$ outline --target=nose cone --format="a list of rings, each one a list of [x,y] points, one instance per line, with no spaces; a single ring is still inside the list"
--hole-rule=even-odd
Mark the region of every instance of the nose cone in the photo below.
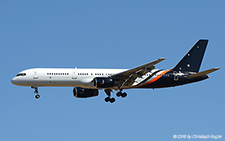
[[[11,81],[12,84],[17,85],[18,85],[18,78],[14,77]]]

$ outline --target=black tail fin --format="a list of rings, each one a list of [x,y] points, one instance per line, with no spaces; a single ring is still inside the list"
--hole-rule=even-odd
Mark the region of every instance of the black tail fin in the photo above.
[[[208,40],[199,40],[192,48],[183,58],[174,68],[173,70],[176,71],[182,71],[195,72],[199,72],[199,67],[200,69],[201,64],[205,51],[206,48],[208,43]]]

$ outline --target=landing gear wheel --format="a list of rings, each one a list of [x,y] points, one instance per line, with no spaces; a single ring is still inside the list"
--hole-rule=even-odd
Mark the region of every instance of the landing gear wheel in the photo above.
[[[115,102],[115,98],[106,97],[105,100],[105,102],[110,102],[111,103]]]
[[[117,95],[115,96],[120,97],[122,94],[122,92],[119,92],[115,94]]]
[[[125,92],[121,94],[121,97],[124,98],[127,96],[127,92],[126,94]]]
[[[40,97],[39,93],[38,95],[37,93],[35,96],[36,99],[39,99]]]
[[[110,97],[106,97],[105,100],[105,102],[109,102],[111,100]]]
[[[114,103],[115,102],[115,98],[111,98],[110,101],[110,103]]]

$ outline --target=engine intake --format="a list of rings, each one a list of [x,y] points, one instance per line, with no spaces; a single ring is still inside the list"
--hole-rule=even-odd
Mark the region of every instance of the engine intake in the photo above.
[[[111,78],[96,77],[95,79],[94,77],[94,87],[97,88],[111,88],[115,86],[115,81]]]
[[[97,89],[86,89],[78,87],[76,87],[73,89],[73,93],[74,97],[79,98],[86,98],[91,97],[98,96],[99,93]]]

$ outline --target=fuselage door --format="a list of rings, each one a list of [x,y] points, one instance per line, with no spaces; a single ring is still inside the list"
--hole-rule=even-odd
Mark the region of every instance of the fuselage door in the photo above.
[[[76,73],[77,69],[76,67],[72,73],[72,79],[77,79]]]
[[[179,79],[178,75],[176,71],[174,71],[174,80],[176,81],[180,80]]]
[[[34,71],[33,79],[38,79],[37,73],[38,72]]]

